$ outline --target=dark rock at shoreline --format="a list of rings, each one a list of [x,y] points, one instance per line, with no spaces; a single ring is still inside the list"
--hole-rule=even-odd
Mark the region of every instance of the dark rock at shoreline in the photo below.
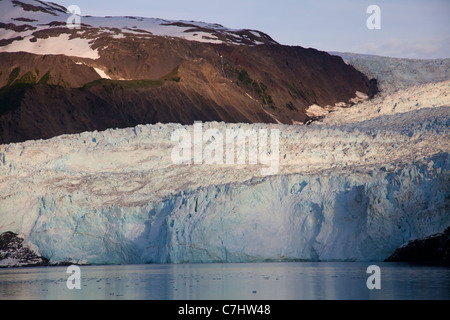
[[[428,262],[450,264],[450,226],[442,233],[436,234],[423,239],[419,239],[411,241],[397,249],[392,255],[385,260],[385,262]]]
[[[30,249],[23,246],[23,239],[16,234],[12,232],[8,231],[0,235],[0,267],[37,266],[49,266],[49,261],[45,258],[38,255]]]

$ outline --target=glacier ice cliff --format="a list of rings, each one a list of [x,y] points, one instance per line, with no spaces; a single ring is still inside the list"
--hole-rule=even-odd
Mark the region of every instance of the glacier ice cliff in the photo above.
[[[193,127],[174,124],[143,125],[132,128],[91,132],[12,144],[0,145],[0,234],[10,230],[24,239],[23,245],[54,263],[70,261],[80,263],[103,264],[212,262],[287,261],[295,260],[332,261],[383,261],[404,243],[444,231],[450,224],[450,106],[449,81],[400,90],[391,96],[366,102],[330,113],[323,121],[306,126],[295,125],[206,123],[204,127],[222,130],[229,128],[276,128],[280,130],[280,165],[278,175],[262,177],[260,165],[173,165],[171,152],[175,144],[171,139],[171,133],[182,126],[191,131]]]
[[[413,238],[418,238],[441,231],[443,227],[450,225],[449,204],[449,154],[439,154],[423,162],[388,170],[382,167],[370,172],[331,172],[321,175],[307,175],[295,174],[256,179],[243,183],[204,187],[188,192],[182,192],[162,201],[137,207],[125,207],[115,206],[93,210],[86,210],[70,204],[69,200],[43,197],[38,204],[38,213],[28,236],[29,241],[37,245],[40,253],[53,261],[67,260],[97,264],[114,263],[244,262],[249,261],[288,260],[383,260],[402,244]]]

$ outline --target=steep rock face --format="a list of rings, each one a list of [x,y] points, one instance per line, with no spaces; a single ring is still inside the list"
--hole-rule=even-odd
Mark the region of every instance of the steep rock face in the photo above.
[[[173,81],[150,81],[141,82],[127,81],[104,84],[100,83],[87,87],[73,89],[69,88],[41,86],[24,87],[20,90],[10,91],[14,93],[18,91],[24,97],[19,108],[0,117],[0,133],[2,137],[2,142],[18,142],[32,139],[49,138],[63,134],[77,133],[86,131],[103,130],[110,128],[119,128],[132,127],[138,124],[174,122],[188,124],[197,121],[258,122],[274,122],[273,118],[265,112],[259,105],[252,101],[241,101],[242,97],[237,94],[226,84],[219,89],[216,96],[209,97],[202,95],[203,89],[197,92],[188,85],[179,85]],[[252,106],[255,110],[251,111]]]
[[[103,18],[83,17],[81,29],[68,29],[65,23],[68,15],[62,13],[60,7],[37,1],[14,2],[8,7],[9,0],[2,2],[2,18],[7,23],[0,24],[0,33],[10,40],[0,44],[0,143],[18,142],[33,139],[47,138],[66,133],[75,133],[119,127],[131,127],[139,124],[176,122],[191,125],[194,120],[251,123],[302,123],[310,119],[304,110],[312,104],[331,105],[354,98],[357,91],[369,95],[376,90],[367,77],[347,64],[339,57],[315,50],[281,45],[262,32],[249,30],[230,30],[221,26],[202,23],[174,22],[141,18]]]

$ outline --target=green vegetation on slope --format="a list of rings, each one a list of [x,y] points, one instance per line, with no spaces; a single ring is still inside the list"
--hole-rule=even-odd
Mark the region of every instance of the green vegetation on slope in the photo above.
[[[245,89],[255,94],[262,102],[265,105],[272,109],[277,109],[273,101],[272,96],[267,93],[267,87],[264,83],[254,80],[250,77],[248,73],[245,69],[237,67],[234,68],[230,65],[226,63],[225,68],[226,72],[236,79],[239,85]]]
[[[182,79],[178,75],[179,66],[174,68],[171,72],[159,79],[153,80],[148,79],[132,80],[117,80],[101,79],[95,80],[84,85],[83,88],[89,88],[99,86],[103,86],[106,90],[109,86],[108,90],[115,87],[126,88],[155,88],[161,86],[168,81],[178,82]]]

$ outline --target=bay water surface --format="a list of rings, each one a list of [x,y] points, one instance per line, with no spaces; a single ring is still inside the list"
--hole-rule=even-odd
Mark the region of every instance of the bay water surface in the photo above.
[[[67,272],[67,267],[40,267],[0,269],[0,299],[53,300],[65,299],[97,300],[122,299],[153,300],[354,300],[382,299],[387,300],[429,300],[450,300],[450,267],[404,263],[334,262],[284,262],[280,263],[181,264],[153,265],[112,265],[80,266],[80,289],[68,289],[67,280],[72,274]],[[367,280],[372,275],[366,272],[370,265],[380,266],[381,289],[368,289]]]

